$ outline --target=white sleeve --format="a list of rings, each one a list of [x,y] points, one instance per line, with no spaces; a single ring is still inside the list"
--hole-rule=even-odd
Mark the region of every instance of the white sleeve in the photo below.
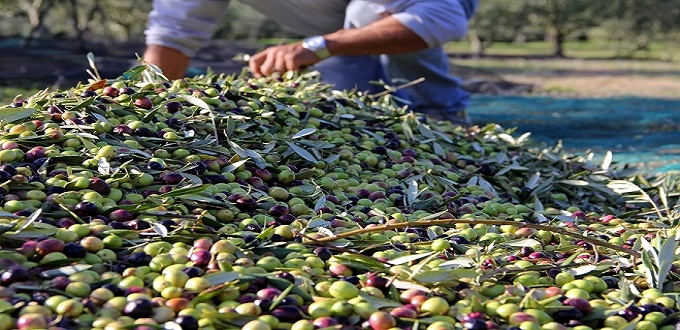
[[[410,1],[411,5],[406,6],[400,11],[393,14],[395,18],[422,38],[430,47],[434,47],[442,45],[447,42],[457,40],[462,38],[466,35],[468,27],[468,19],[465,10],[458,0],[439,0],[437,1]]]
[[[177,50],[190,57],[195,56],[196,52],[204,46],[211,39],[216,23],[224,14],[229,1],[209,0],[153,0],[153,8],[148,17],[147,27],[145,33],[147,45],[157,45],[169,47]]]

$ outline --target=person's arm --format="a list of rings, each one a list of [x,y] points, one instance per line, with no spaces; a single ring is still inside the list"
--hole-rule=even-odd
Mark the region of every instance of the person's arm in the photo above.
[[[329,52],[333,55],[359,55],[382,54],[392,54],[410,52],[424,49],[429,46],[423,39],[392,16],[388,16],[362,28],[354,29],[345,29],[324,35]],[[289,70],[299,70],[304,67],[314,64],[320,60],[314,53],[302,47],[302,42],[270,47],[259,53],[252,56],[248,66],[255,76],[268,76],[275,72],[282,73]]]
[[[171,79],[181,78],[185,73],[191,58],[210,40],[216,23],[224,13],[227,1],[209,0],[153,0],[153,9],[149,15],[147,27],[145,31],[147,48],[144,54],[144,60],[160,67],[166,76]]]
[[[151,44],[146,47],[143,57],[144,61],[155,65],[159,67],[167,78],[172,80],[182,78],[185,74],[190,62],[190,58],[186,55],[176,49],[164,46]]]
[[[360,28],[340,30],[323,36],[326,41],[327,47],[331,55],[370,55],[407,53],[441,45],[449,41],[458,39],[464,36],[467,31],[467,22],[468,18],[462,6],[455,0],[444,0],[433,2],[422,2],[408,7],[401,11],[383,18]],[[290,70],[297,70],[314,64],[320,60],[314,53],[302,47],[301,42],[285,45],[271,47],[251,57],[249,67],[254,76],[266,76],[276,72],[280,73]]]

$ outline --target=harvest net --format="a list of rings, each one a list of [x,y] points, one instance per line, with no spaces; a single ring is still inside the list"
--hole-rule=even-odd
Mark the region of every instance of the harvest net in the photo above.
[[[629,97],[611,98],[559,98],[544,96],[500,96],[474,95],[468,110],[476,124],[497,123],[504,127],[516,127],[518,132],[531,132],[532,139],[537,143],[556,144],[559,140],[566,151],[577,153],[591,151],[601,156],[608,150],[613,151],[615,161],[634,164],[650,171],[668,172],[680,170],[680,100]]]

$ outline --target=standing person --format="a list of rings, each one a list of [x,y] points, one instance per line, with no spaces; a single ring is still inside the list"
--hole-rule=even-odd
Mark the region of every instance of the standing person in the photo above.
[[[304,41],[270,47],[252,56],[249,61],[249,69],[256,76],[264,76],[312,66],[320,72],[322,81],[340,89],[354,88],[372,93],[379,92],[381,87],[370,82],[382,79],[388,83],[413,81],[424,78],[422,82],[397,91],[398,95],[408,103],[411,110],[462,125],[470,123],[465,111],[470,94],[460,87],[460,80],[450,74],[448,56],[442,47],[445,43],[465,37],[468,21],[476,9],[478,0],[241,0],[279,24],[307,37]],[[216,23],[224,13],[229,0],[154,0],[146,32],[145,60],[160,67],[168,78],[175,79],[184,76],[191,58],[210,40]]]

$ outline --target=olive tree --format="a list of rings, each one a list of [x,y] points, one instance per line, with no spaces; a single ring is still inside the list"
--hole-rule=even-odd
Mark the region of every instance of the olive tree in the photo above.
[[[476,13],[471,21],[468,36],[470,40],[473,53],[477,55],[483,55],[485,49],[495,42],[502,41],[513,41],[528,25],[528,12],[525,4],[526,0],[521,0],[509,2],[501,0],[486,0],[480,2]]]

